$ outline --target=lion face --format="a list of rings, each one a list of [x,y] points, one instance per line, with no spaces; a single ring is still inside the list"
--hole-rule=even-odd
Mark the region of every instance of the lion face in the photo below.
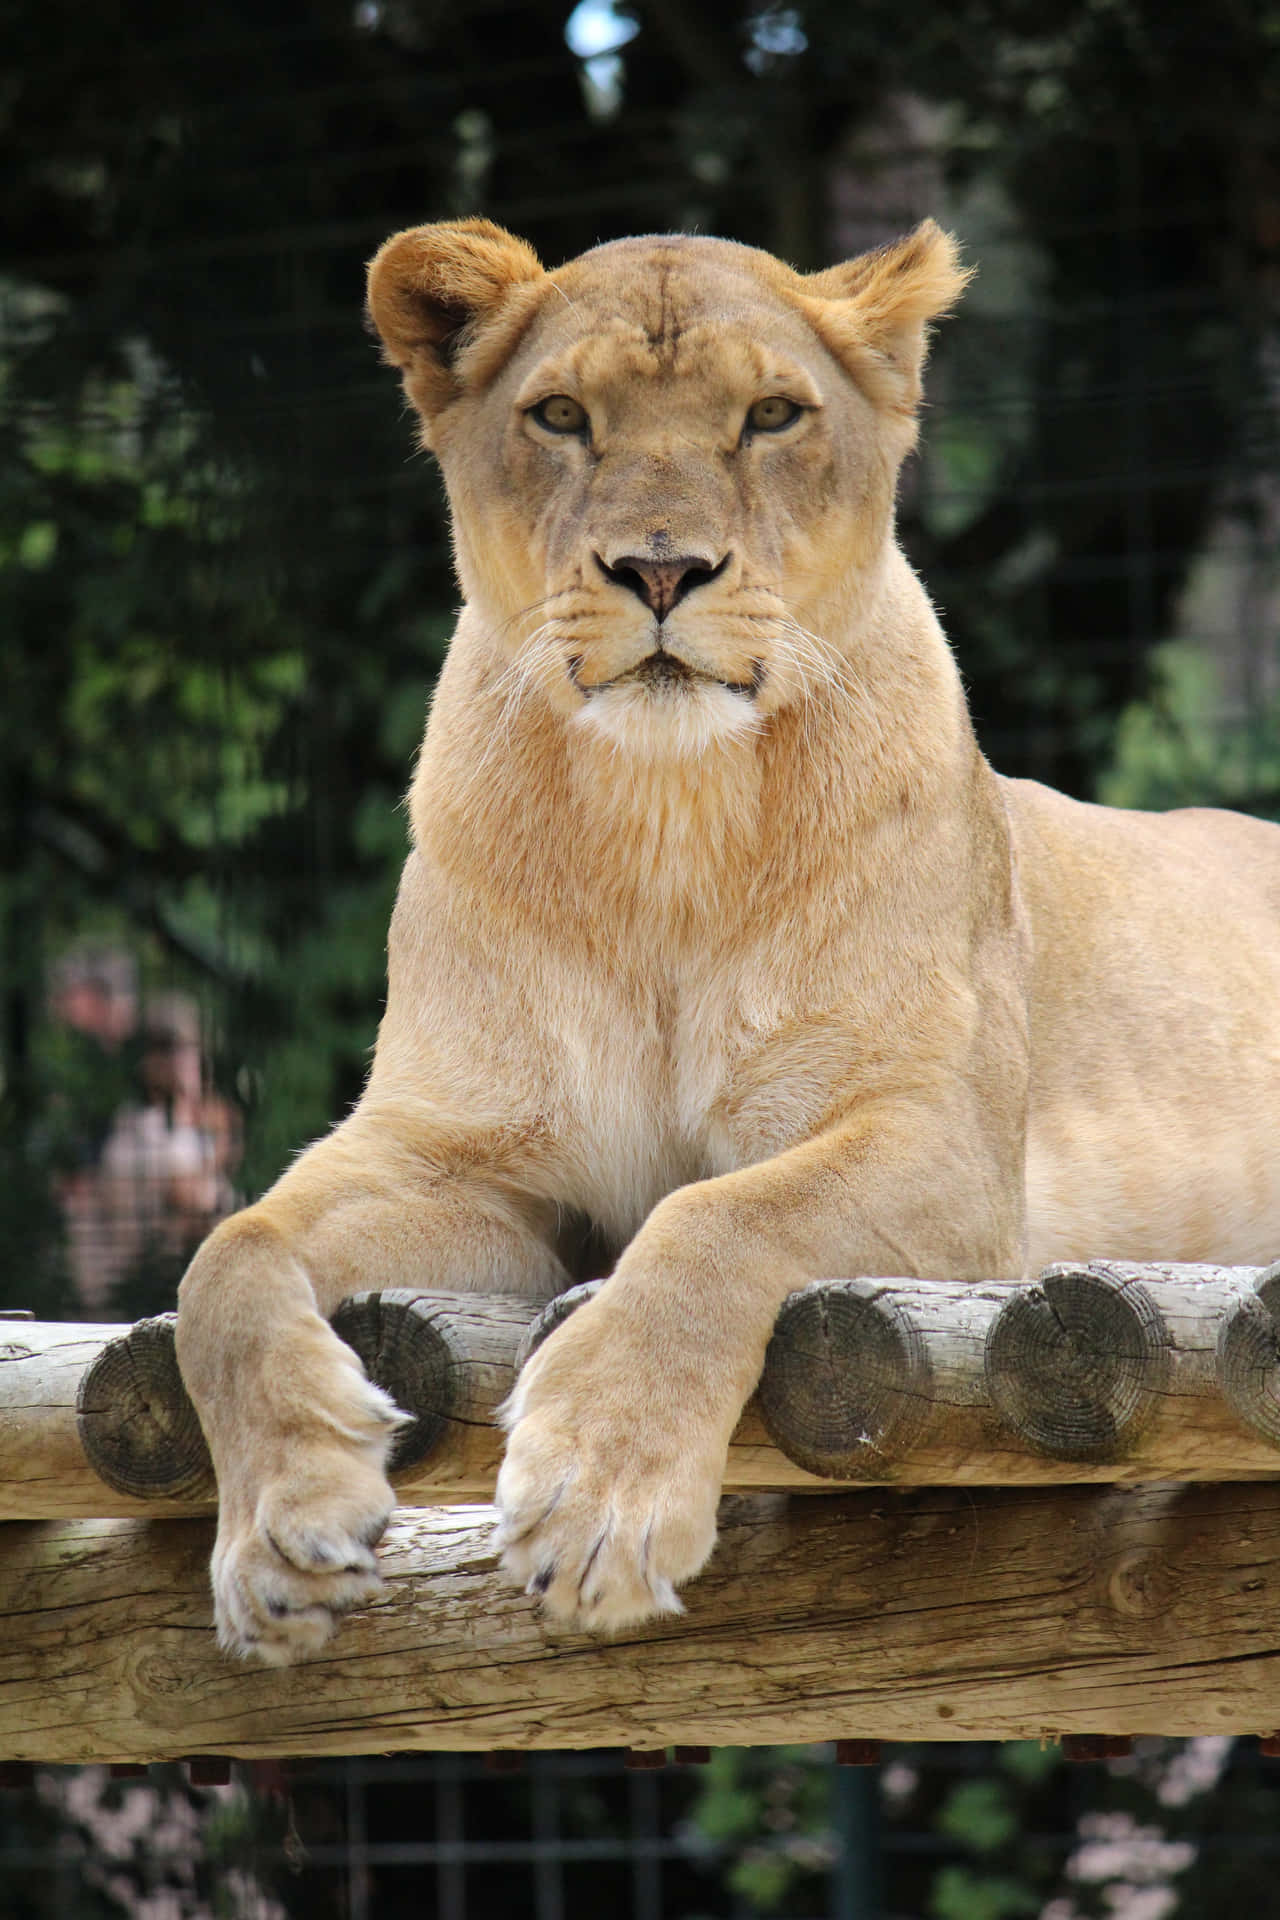
[[[713,740],[755,733],[782,709],[813,698],[833,669],[822,634],[834,605],[864,588],[890,538],[897,467],[914,438],[924,323],[962,284],[951,243],[930,224],[896,247],[822,276],[800,277],[766,255],[723,241],[684,237],[622,241],[596,249],[548,276],[525,246],[482,222],[413,230],[388,242],[371,267],[370,309],[446,475],[462,586],[507,672],[526,694],[534,689],[571,725],[645,752],[699,752]]]

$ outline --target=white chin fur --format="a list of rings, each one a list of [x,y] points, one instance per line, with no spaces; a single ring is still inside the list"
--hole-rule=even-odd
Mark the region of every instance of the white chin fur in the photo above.
[[[603,688],[593,693],[574,717],[573,724],[609,741],[612,746],[649,758],[667,756],[698,758],[711,746],[758,732],[761,721],[753,701],[711,681],[696,685],[654,690],[634,684]]]

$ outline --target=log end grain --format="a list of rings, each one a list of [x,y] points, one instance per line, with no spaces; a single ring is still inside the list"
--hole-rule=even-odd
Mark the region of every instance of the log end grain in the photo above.
[[[410,1420],[395,1436],[388,1465],[392,1473],[409,1468],[431,1456],[451,1420],[464,1411],[468,1392],[466,1355],[459,1351],[439,1302],[404,1289],[359,1292],[343,1301],[331,1317],[332,1329],[358,1354],[370,1379],[389,1394]]]
[[[595,1279],[571,1286],[549,1302],[530,1324],[520,1343],[516,1358],[517,1375],[529,1358],[558,1327],[580,1306],[595,1296],[605,1284],[604,1279]]]
[[[794,1462],[822,1477],[883,1479],[891,1476],[894,1462],[920,1440],[932,1413],[931,1372],[924,1338],[907,1312],[875,1280],[829,1280],[791,1294],[778,1317],[757,1394],[759,1409],[772,1439]]]
[[[209,1496],[213,1489],[213,1469],[199,1421],[179,1372],[174,1341],[175,1314],[167,1314],[137,1322],[127,1334],[104,1347],[82,1378],[77,1397],[77,1426],[84,1454],[100,1477],[115,1490],[142,1498]]]
[[[1245,1295],[1226,1317],[1220,1327],[1217,1354],[1218,1379],[1224,1398],[1249,1426],[1272,1445],[1280,1446],[1280,1262],[1261,1273],[1253,1293]]]
[[[1058,1266],[1047,1269],[1035,1284],[1012,1296],[993,1321],[986,1340],[985,1369],[989,1397],[1005,1423],[1036,1451],[1066,1460],[1102,1462],[1124,1457],[1138,1442],[1168,1380],[1170,1345],[1164,1322],[1145,1287],[1098,1264],[1091,1267]]]

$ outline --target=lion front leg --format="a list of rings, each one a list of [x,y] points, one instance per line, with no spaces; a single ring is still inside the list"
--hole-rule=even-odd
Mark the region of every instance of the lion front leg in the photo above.
[[[269,1200],[223,1223],[199,1251],[180,1289],[177,1341],[180,1366],[209,1444],[219,1487],[218,1530],[212,1565],[217,1633],[225,1650],[279,1664],[319,1648],[343,1613],[371,1599],[380,1587],[374,1551],[395,1503],[384,1467],[401,1415],[387,1396],[367,1380],[358,1358],[330,1329],[295,1243],[274,1224]]]
[[[385,1465],[401,1415],[327,1323],[329,1314],[354,1290],[411,1285],[549,1296],[568,1282],[552,1249],[510,1201],[493,1191],[407,1165],[403,1140],[362,1123],[359,1114],[305,1155],[259,1203],[222,1223],[199,1250],[180,1288],[177,1342],[180,1366],[210,1447],[218,1482],[219,1518],[212,1573],[218,1641],[229,1651],[280,1665],[317,1650],[345,1613],[374,1597],[380,1585],[374,1550],[395,1504]]]
[[[676,1589],[700,1570],[714,1546],[717,1507],[732,1430],[759,1376],[777,1312],[790,1292],[816,1278],[854,1275],[995,1277],[1023,1271],[1023,1207],[1020,1154],[982,1147],[975,1128],[941,1131],[939,1111],[903,1108],[873,1115],[754,1167],[681,1189],[657,1206],[601,1292],[558,1328],[525,1366],[505,1411],[510,1437],[497,1489],[505,1567],[562,1622],[608,1632],[681,1607]]]

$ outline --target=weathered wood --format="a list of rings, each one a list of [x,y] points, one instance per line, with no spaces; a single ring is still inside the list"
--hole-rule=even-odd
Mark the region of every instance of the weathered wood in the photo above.
[[[461,1424],[489,1426],[528,1354],[603,1283],[598,1281],[573,1288],[545,1307],[502,1296],[443,1294],[405,1290],[363,1291],[342,1302],[332,1317],[333,1330],[358,1353],[368,1374],[413,1418],[395,1435],[390,1470],[402,1484],[413,1469],[442,1452]],[[208,1500],[213,1490],[212,1462],[177,1363],[173,1314],[165,1314],[124,1329],[101,1349],[86,1371],[76,1399],[79,1435],[87,1462],[110,1488],[150,1502],[160,1498]]]
[[[115,1492],[89,1467],[78,1430],[77,1399],[85,1375],[106,1346],[130,1330],[117,1323],[72,1324],[27,1322],[0,1325],[0,1519],[51,1518],[122,1512],[200,1512],[203,1504],[195,1496],[155,1503]],[[212,1507],[212,1491],[203,1508]]]
[[[757,1398],[771,1438],[794,1460],[833,1479],[918,1484],[1017,1484],[1098,1479],[1237,1479],[1280,1471],[1280,1420],[1260,1448],[1218,1386],[1221,1331],[1252,1302],[1261,1269],[1094,1262],[1049,1268],[1036,1282],[827,1281],[791,1296],[780,1317]],[[1272,1391],[1280,1392],[1279,1361],[1270,1376]]]
[[[207,1582],[208,1524],[104,1521],[16,1525],[0,1530],[0,1756],[45,1762],[138,1761],[202,1753],[260,1756],[401,1750],[753,1744],[830,1739],[901,1740],[1271,1732],[1280,1699],[1280,1485],[884,1491],[726,1502],[721,1543],[706,1574],[686,1590],[687,1614],[603,1643],[549,1627],[496,1568],[489,1514],[456,1508],[398,1515],[384,1549],[386,1593],[313,1661],[295,1670],[267,1671],[230,1663],[213,1645]]]
[[[1034,1286],[1018,1290],[1004,1305],[990,1327],[985,1346],[985,1376],[990,1399],[1007,1425],[1040,1451],[1067,1460],[1114,1460],[1134,1450],[1168,1386],[1172,1340],[1150,1290],[1137,1275],[1098,1264],[1092,1268],[1050,1267]]]
[[[862,1483],[1009,1485],[1096,1480],[1233,1479],[1280,1474],[1280,1416],[1268,1422],[1267,1406],[1280,1406],[1280,1348],[1257,1285],[1265,1270],[1093,1263],[1088,1268],[1053,1270],[1041,1282],[827,1281],[791,1298],[780,1317],[758,1398],[746,1411],[731,1444],[725,1487],[735,1492]],[[136,1329],[17,1323],[0,1327],[0,1519],[196,1514],[212,1510],[212,1484],[179,1448],[165,1483],[163,1452],[171,1435],[194,1431],[160,1395],[180,1391],[165,1318]],[[339,1312],[338,1327],[362,1349],[370,1371],[416,1412],[420,1459],[397,1467],[396,1484],[407,1505],[490,1498],[503,1446],[494,1414],[512,1386],[520,1358],[593,1289],[588,1286],[539,1311],[523,1301],[418,1292],[358,1297]],[[87,1442],[116,1484],[109,1487],[88,1462]],[[127,1334],[126,1364],[102,1350]],[[115,1454],[103,1457],[100,1436],[115,1423]],[[145,1344],[146,1364],[129,1349]]]
[[[397,1436],[391,1455],[392,1472],[398,1476],[430,1459],[459,1427],[480,1422],[492,1428],[494,1411],[510,1391],[517,1371],[516,1356],[536,1309],[530,1302],[498,1296],[446,1295],[398,1290],[360,1293],[343,1302],[333,1317],[334,1330],[359,1354],[368,1374],[414,1419]]]
[[[208,1454],[175,1360],[172,1314],[132,1326],[27,1322],[0,1330],[0,1519],[196,1515],[212,1511],[216,1498]],[[407,1499],[425,1503],[491,1495],[502,1450],[493,1412],[512,1388],[520,1344],[538,1310],[532,1303],[493,1296],[405,1292],[357,1295],[340,1308],[334,1324],[361,1354],[370,1372],[416,1414],[400,1439],[395,1476]]]
[[[124,1335],[106,1343],[84,1373],[76,1396],[77,1427],[86,1458],[108,1486],[147,1501],[156,1495],[209,1500],[215,1494],[213,1468],[199,1420],[182,1381],[175,1350],[173,1314],[141,1320]]]
[[[1258,1434],[1280,1447],[1280,1262],[1258,1274],[1252,1293],[1246,1293],[1232,1303],[1221,1324],[1218,1343],[1218,1367],[1222,1391],[1236,1411]]]
[[[890,1290],[874,1280],[827,1281],[789,1296],[778,1318],[756,1398],[768,1433],[790,1458],[816,1475],[874,1480],[885,1461],[900,1458],[919,1442],[939,1407],[928,1347],[917,1319]]]
[[[542,1307],[530,1324],[520,1344],[517,1354],[517,1373],[526,1361],[549,1336],[582,1305],[593,1297],[605,1283],[602,1279],[594,1279],[571,1286]]]

